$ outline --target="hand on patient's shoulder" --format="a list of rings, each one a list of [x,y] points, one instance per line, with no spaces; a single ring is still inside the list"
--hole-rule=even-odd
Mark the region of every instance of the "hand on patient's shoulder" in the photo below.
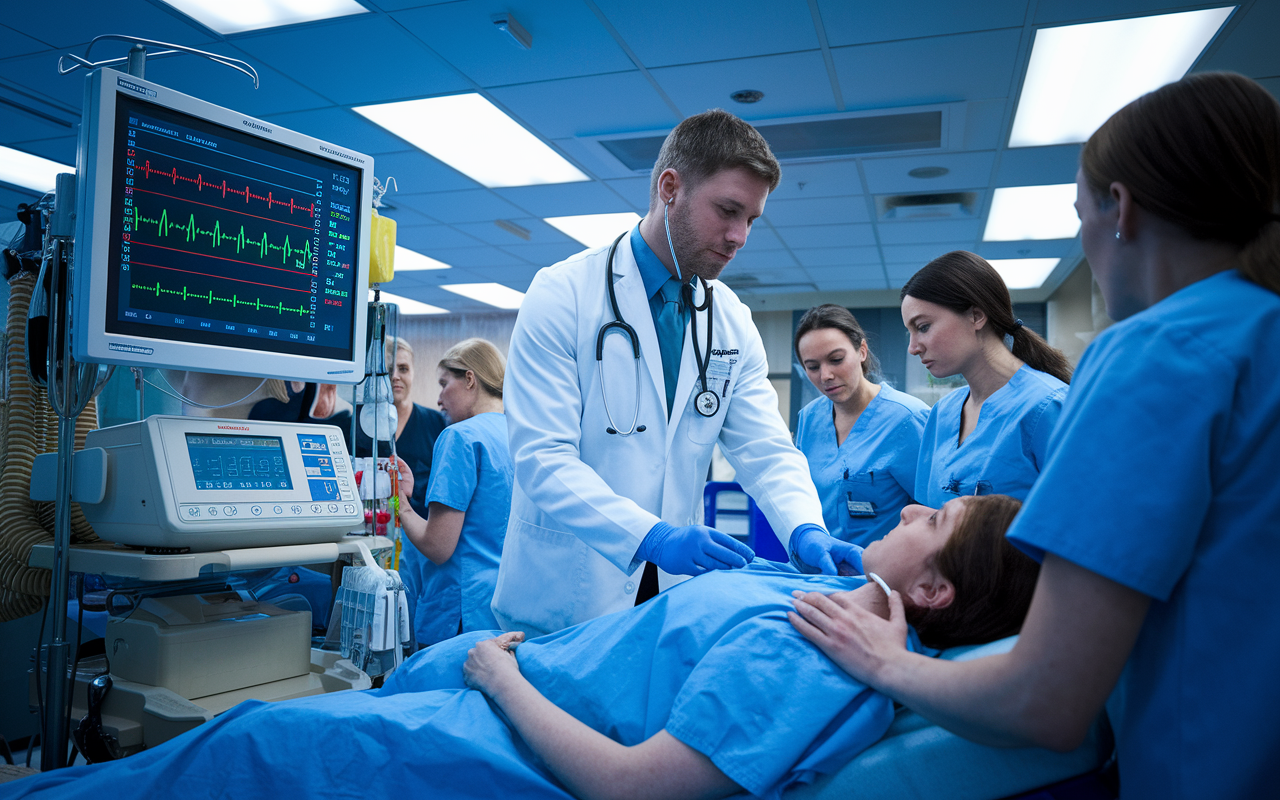
[[[907,624],[901,595],[895,590],[885,603],[885,596],[878,586],[868,584],[852,592],[838,592],[829,596],[814,592],[793,592],[795,610],[788,613],[788,618],[794,627],[850,675],[872,686],[881,686],[880,678],[895,658],[907,653]]]
[[[464,679],[468,686],[495,698],[515,680],[523,680],[513,651],[525,638],[523,632],[516,631],[503,634],[495,638],[482,641],[468,651],[468,657],[463,666]]]

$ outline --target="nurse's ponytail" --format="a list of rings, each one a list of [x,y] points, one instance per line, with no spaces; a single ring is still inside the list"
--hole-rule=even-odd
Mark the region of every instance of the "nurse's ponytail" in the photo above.
[[[1212,72],[1192,75],[1143,96],[1118,111],[1091,136],[1081,152],[1081,171],[1096,197],[1108,202],[1112,182],[1126,186],[1136,204],[1199,239],[1227,242],[1240,247],[1238,268],[1245,278],[1280,294],[1280,103],[1256,81],[1234,73]]]
[[[996,337],[1011,337],[1013,355],[1033,368],[1052,375],[1065,383],[1070,383],[1072,368],[1066,356],[1015,317],[1008,289],[999,273],[983,258],[968,251],[952,251],[933,260],[909,279],[900,292],[900,300],[908,296],[942,306],[960,314],[965,314],[976,308],[984,313],[990,330]]]
[[[487,340],[480,338],[469,338],[454,345],[445,353],[438,366],[451,372],[459,378],[464,378],[468,372],[472,373],[480,387],[491,397],[502,399],[505,373],[505,359],[497,347]]]

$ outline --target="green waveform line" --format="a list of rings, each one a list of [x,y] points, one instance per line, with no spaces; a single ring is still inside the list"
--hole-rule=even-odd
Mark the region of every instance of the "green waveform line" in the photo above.
[[[259,297],[252,300],[240,300],[236,293],[230,298],[218,297],[210,290],[202,295],[191,291],[184,285],[181,290],[163,288],[158,281],[154,286],[131,284],[132,289],[154,293],[158,297],[165,295],[170,295],[178,297],[185,301],[201,300],[212,306],[213,302],[230,303],[233,308],[243,307],[251,307],[257,310],[271,310],[282,314],[287,312],[305,316],[308,310],[304,307],[292,308],[284,306],[282,301],[275,304],[265,303]]]
[[[303,258],[294,260],[294,267],[304,269],[311,259],[312,253],[310,240],[305,240],[302,248],[293,247],[287,234],[282,245],[271,244],[264,230],[259,240],[246,237],[243,225],[234,235],[223,231],[219,220],[215,220],[212,230],[201,229],[197,224],[192,213],[184,224],[169,219],[167,209],[162,210],[159,220],[142,216],[137,206],[132,209],[134,229],[141,229],[142,224],[155,225],[159,236],[166,237],[173,235],[173,231],[180,231],[187,243],[195,243],[199,237],[209,237],[213,249],[232,242],[237,254],[247,250],[255,251],[264,262],[272,252],[280,252],[282,264],[287,266],[291,257],[299,253]]]

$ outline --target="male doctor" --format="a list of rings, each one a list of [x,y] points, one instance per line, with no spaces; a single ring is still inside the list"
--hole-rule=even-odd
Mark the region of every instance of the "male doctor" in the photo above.
[[[834,539],[823,528],[822,508],[803,455],[794,447],[768,379],[764,349],[747,307],[717,278],[742,245],[780,179],[780,166],[756,129],[725,111],[713,110],[684,120],[666,139],[652,173],[649,215],[613,245],[589,250],[538,272],[526,294],[512,334],[504,391],[515,477],[511,510],[492,609],[501,626],[534,636],[630,607],[692,574],[745,566],[753,551],[724,533],[701,525],[705,479],[716,442],[795,560],[817,572],[861,572],[860,548]],[[638,360],[631,339],[615,325],[602,336],[600,330],[620,317],[633,329]],[[605,280],[612,284],[618,313],[614,311]]]

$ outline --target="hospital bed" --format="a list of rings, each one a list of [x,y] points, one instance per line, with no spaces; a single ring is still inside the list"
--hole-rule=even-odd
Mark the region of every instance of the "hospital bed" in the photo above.
[[[942,798],[949,800],[996,800],[1018,796],[1098,770],[1110,756],[1113,742],[1105,720],[1098,721],[1080,748],[1065,754],[1038,748],[1001,749],[976,744],[943,729],[911,710],[900,706],[890,728],[881,740],[860,754],[838,772],[784,794],[785,800],[849,800],[853,798],[875,798],[879,800]],[[1016,640],[1016,636],[979,646],[951,648],[940,657],[962,661],[1009,651]]]

